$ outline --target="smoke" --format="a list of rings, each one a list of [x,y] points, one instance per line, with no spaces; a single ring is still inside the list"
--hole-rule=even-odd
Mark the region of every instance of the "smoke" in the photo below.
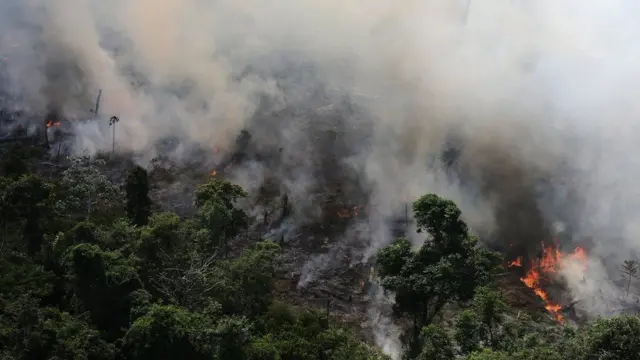
[[[640,175],[640,162],[633,157],[639,148],[637,91],[640,25],[635,20],[640,8],[631,0],[450,1],[332,0],[223,1],[185,0],[13,0],[0,3],[0,48],[3,91],[10,93],[11,105],[38,114],[53,112],[88,121],[75,123],[76,150],[109,150],[112,144],[107,119],[116,114],[121,120],[115,129],[118,149],[156,156],[158,142],[170,136],[210,151],[214,162],[233,151],[235,136],[243,129],[251,130],[254,149],[264,159],[276,159],[268,175],[282,179],[282,192],[291,192],[300,218],[318,217],[322,211],[314,196],[335,186],[331,176],[347,178],[357,190],[354,202],[364,197],[372,219],[369,255],[392,239],[385,220],[406,202],[432,191],[457,201],[471,227],[492,245],[532,254],[558,221],[567,225],[573,242],[589,235],[596,240],[590,256],[619,263],[640,246],[636,218],[640,203],[635,179]],[[258,189],[252,178],[265,179],[265,169],[254,165],[235,170],[245,186]],[[103,91],[100,114],[89,114],[99,89]],[[183,146],[181,157],[190,157]]]

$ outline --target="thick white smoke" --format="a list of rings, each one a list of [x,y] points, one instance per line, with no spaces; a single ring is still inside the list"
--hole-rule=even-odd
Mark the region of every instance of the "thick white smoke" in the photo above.
[[[263,145],[285,140],[280,176],[297,189],[300,202],[314,180],[308,171],[318,156],[306,145],[303,121],[313,122],[313,114],[300,117],[301,121],[269,119],[268,126],[254,117],[259,112],[275,113],[294,107],[320,108],[345,94],[367,113],[367,141],[349,143],[350,155],[344,159],[371,191],[370,208],[383,219],[404,203],[428,192],[437,192],[458,202],[473,229],[501,237],[520,237],[539,242],[549,224],[559,220],[571,223],[579,236],[591,235],[597,244],[590,255],[621,260],[640,247],[637,219],[640,201],[636,179],[640,177],[640,165],[634,157],[640,148],[639,109],[637,84],[640,77],[639,4],[630,0],[482,0],[396,0],[278,0],[266,2],[255,0],[215,1],[193,0],[13,0],[0,3],[0,47],[6,74],[5,87],[33,112],[46,112],[52,106],[68,116],[84,114],[91,107],[99,89],[103,90],[100,125],[78,125],[82,148],[110,149],[111,141],[106,119],[115,114],[122,120],[116,129],[119,149],[153,153],[154,143],[169,135],[211,148],[229,149],[236,134],[245,127],[256,126],[271,130],[252,134]],[[432,161],[453,136],[463,145],[459,160],[462,173],[454,176]],[[320,84],[329,90],[325,104],[305,104]],[[577,203],[558,216],[563,185]],[[370,242],[372,251],[390,241],[384,225]],[[353,116],[340,119],[346,130],[357,126],[360,120]],[[564,179],[541,189],[540,178]]]

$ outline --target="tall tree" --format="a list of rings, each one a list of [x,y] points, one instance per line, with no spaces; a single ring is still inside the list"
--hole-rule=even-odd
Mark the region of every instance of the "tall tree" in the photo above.
[[[247,196],[247,193],[239,186],[222,179],[213,179],[198,188],[195,195],[195,203],[198,208],[198,217],[201,223],[205,227],[208,232],[208,251],[222,244],[225,259],[228,254],[228,242],[247,227],[247,216],[245,212],[236,207],[236,202],[241,199]]]
[[[484,287],[478,290],[473,300],[473,307],[480,321],[479,331],[481,339],[495,350],[497,349],[500,341],[500,326],[504,320],[504,314],[507,309],[507,305],[503,296],[500,292]]]
[[[621,271],[624,276],[628,277],[627,281],[626,292],[626,298],[629,295],[632,278],[638,278],[637,274],[639,269],[639,264],[634,260],[625,260],[622,266],[622,267]]]
[[[105,165],[105,161],[97,160],[92,161],[89,157],[75,157],[71,159],[71,166],[63,172],[63,176],[61,184],[66,188],[66,197],[60,200],[56,205],[57,210],[59,214],[79,218],[87,219],[91,217],[98,211],[104,213],[113,213],[115,209],[119,208],[122,203],[122,195],[119,186],[113,183],[101,172],[99,167]]]
[[[148,224],[149,218],[151,211],[151,200],[149,197],[149,181],[147,171],[141,167],[136,166],[126,179],[126,209],[127,215],[132,224],[139,226],[143,226]]]
[[[51,192],[51,186],[37,178],[32,176],[22,176],[21,178],[6,185],[0,201],[0,210],[3,222],[7,223],[12,221],[16,221],[23,224],[22,238],[27,245],[29,255],[33,254],[40,250],[43,241],[44,231],[44,225],[47,211],[50,210],[48,202],[49,196]]]
[[[409,315],[413,323],[413,330],[407,335],[410,346],[409,357],[413,358],[421,352],[420,335],[422,328],[430,324],[436,315],[438,315],[446,304],[452,301],[465,301],[471,299],[477,287],[489,282],[493,271],[499,262],[499,255],[477,247],[475,238],[469,234],[467,226],[461,218],[461,212],[453,202],[429,193],[414,203],[413,208],[419,231],[426,231],[429,235],[419,252],[413,252],[411,243],[405,239],[401,239],[388,247],[381,250],[377,258],[378,272],[385,290],[395,293],[395,309],[398,314]]]

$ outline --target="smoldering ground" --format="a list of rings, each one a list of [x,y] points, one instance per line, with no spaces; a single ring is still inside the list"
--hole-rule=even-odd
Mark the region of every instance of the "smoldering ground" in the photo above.
[[[4,86],[21,107],[42,114],[52,107],[70,117],[85,117],[99,89],[103,91],[100,117],[92,122],[76,123],[77,149],[101,150],[111,147],[107,118],[116,114],[122,120],[117,127],[118,148],[154,157],[156,142],[168,136],[209,151],[213,163],[233,150],[235,137],[243,128],[251,131],[254,149],[277,157],[278,164],[267,169],[309,210],[317,205],[308,194],[326,173],[350,170],[348,177],[364,196],[376,230],[366,240],[372,252],[391,240],[383,220],[403,204],[429,191],[454,199],[483,241],[506,248],[513,243],[517,252],[534,253],[539,242],[552,235],[556,223],[564,223],[569,243],[590,235],[595,243],[590,255],[618,263],[639,246],[636,222],[639,195],[635,182],[640,168],[634,156],[638,147],[637,65],[640,47],[636,44],[638,5],[629,0],[453,1],[330,0],[226,1],[178,0],[57,0],[12,0],[0,4]],[[235,167],[235,174],[250,189],[258,188],[266,167]],[[454,162],[442,160],[441,154],[453,142],[458,152]],[[341,141],[316,135],[331,124]],[[190,158],[189,146],[178,147],[178,159]],[[330,151],[337,161],[322,162]],[[332,106],[333,117],[321,113]]]

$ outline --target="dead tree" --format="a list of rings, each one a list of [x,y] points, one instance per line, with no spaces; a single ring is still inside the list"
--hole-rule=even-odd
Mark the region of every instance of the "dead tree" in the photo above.
[[[100,101],[102,92],[102,90],[100,89],[97,96],[96,101],[95,108],[90,110],[90,112],[96,115],[96,117],[98,116],[99,112]]]
[[[639,269],[639,263],[634,260],[625,260],[622,266],[621,272],[623,275],[628,277],[626,293],[625,300],[627,299],[630,291],[630,287],[632,279],[633,278],[638,278],[637,274]]]

